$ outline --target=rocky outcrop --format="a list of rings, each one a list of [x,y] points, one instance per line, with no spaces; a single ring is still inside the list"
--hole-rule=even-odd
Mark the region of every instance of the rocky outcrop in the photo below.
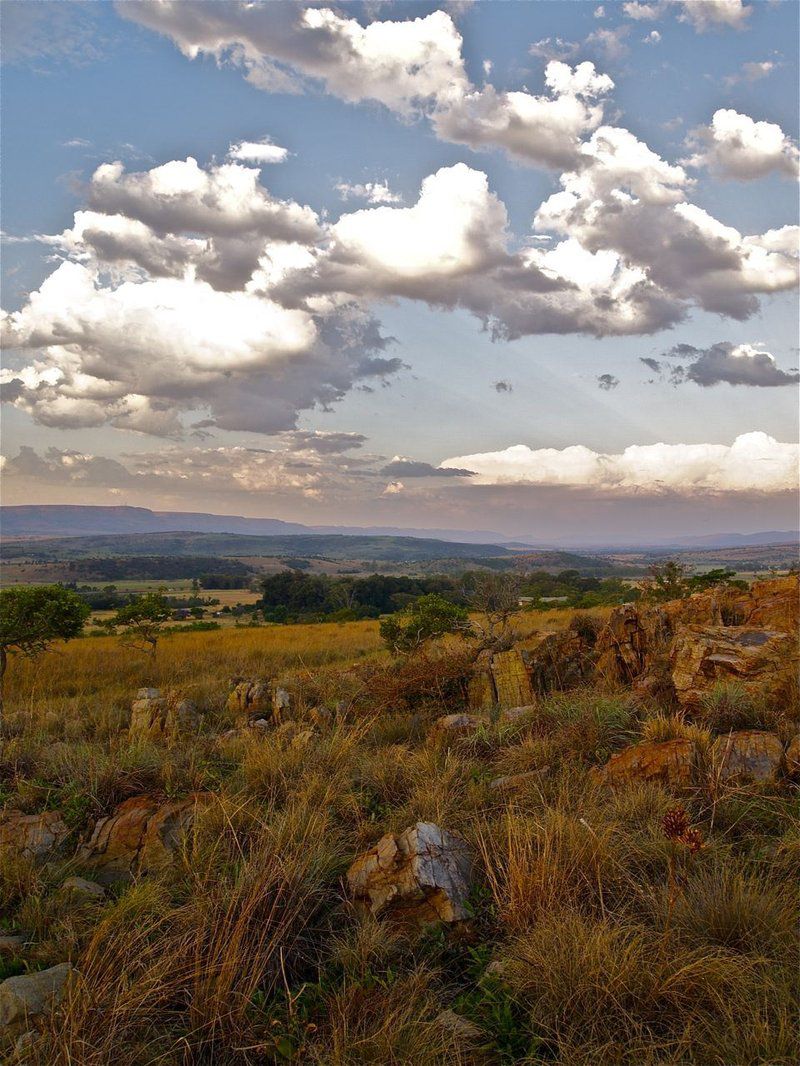
[[[695,744],[686,738],[659,742],[646,741],[627,748],[612,756],[606,766],[593,770],[593,776],[596,781],[613,787],[633,782],[654,782],[673,788],[684,788],[692,784],[695,759]]]
[[[60,852],[69,834],[69,828],[65,823],[60,811],[47,811],[40,814],[24,814],[18,811],[12,810],[0,813],[0,850],[6,850],[37,861],[43,861]]]
[[[752,693],[768,692],[771,684],[775,685],[784,671],[792,645],[792,638],[786,633],[758,628],[726,626],[686,626],[681,629],[674,640],[670,657],[672,678],[678,700],[684,707],[691,708],[698,706],[704,694],[720,683],[736,682]]]
[[[724,783],[739,783],[745,781],[772,783],[777,780],[783,756],[783,747],[776,734],[760,731],[748,730],[735,732],[717,738],[712,747],[712,772],[717,781]]]
[[[136,700],[132,703],[129,736],[132,740],[172,741],[197,731],[200,721],[199,713],[193,703],[174,694],[165,697],[159,689],[143,688],[138,691]]]
[[[124,802],[109,816],[98,821],[89,840],[80,850],[78,858],[82,865],[91,870],[97,881],[104,885],[128,881],[171,864],[178,850],[185,840],[194,820],[197,809],[208,801],[206,794],[194,794],[182,800],[161,803],[152,796],[145,795],[132,797]]]
[[[722,587],[657,606],[627,604],[613,611],[597,642],[597,675],[618,684],[630,684],[640,692],[664,693],[668,686],[684,706],[694,706],[702,693],[717,682],[734,680],[760,687],[780,670],[779,657],[771,658],[777,643],[783,643],[783,655],[789,647],[785,642],[797,615],[798,579],[792,577],[756,583],[747,592],[734,587]],[[772,631],[761,628],[768,623],[774,624]],[[769,644],[762,652],[754,649]]]
[[[265,721],[275,724],[279,724],[290,716],[291,708],[291,695],[287,690],[275,685],[272,681],[264,679],[234,679],[233,688],[227,699],[227,708],[234,716],[237,728],[246,728],[259,721]]]
[[[25,1025],[30,1021],[52,1010],[62,1000],[71,968],[69,963],[62,963],[47,969],[29,974],[10,977],[0,983],[0,1032],[12,1033]]]
[[[473,882],[473,863],[470,849],[463,839],[442,829],[433,823],[420,822],[398,835],[389,832],[372,848],[354,861],[347,874],[348,887],[355,898],[368,904],[374,915],[387,912],[422,924],[461,921],[468,917],[467,901]]]

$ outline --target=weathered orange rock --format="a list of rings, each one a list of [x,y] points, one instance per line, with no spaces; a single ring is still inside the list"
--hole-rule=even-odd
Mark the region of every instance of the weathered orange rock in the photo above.
[[[677,696],[682,705],[690,708],[698,705],[703,695],[717,684],[724,682],[738,682],[751,692],[766,691],[771,683],[775,683],[785,669],[787,660],[792,650],[792,638],[784,632],[749,627],[717,626],[687,626],[680,629],[674,640],[670,658],[672,678]]]
[[[136,877],[168,866],[173,860],[177,850],[186,838],[198,808],[210,799],[204,794],[193,794],[185,799],[163,803],[148,795],[136,796],[125,801],[109,816],[98,820],[89,841],[79,850],[79,861],[93,871],[93,875],[102,885],[130,880]]]
[[[800,575],[794,574],[783,577],[753,583],[750,590],[749,605],[745,613],[744,623],[750,626],[762,626],[795,635],[800,627]]]
[[[420,822],[398,835],[388,833],[372,848],[354,861],[347,874],[348,885],[355,898],[367,902],[375,915],[390,911],[395,915],[424,924],[435,922],[450,923],[468,918],[467,900],[473,881],[473,864],[470,849],[464,840],[432,823]]]
[[[47,811],[40,814],[24,814],[18,811],[11,810],[0,813],[0,850],[7,850],[26,857],[41,861],[60,851],[69,833],[60,811]]]
[[[595,635],[591,627],[588,632],[573,624],[563,631],[547,635],[530,651],[524,654],[529,675],[532,691],[540,696],[549,692],[567,690],[588,682],[595,673]]]
[[[646,741],[627,748],[611,757],[606,766],[595,770],[593,775],[595,779],[613,786],[633,782],[655,782],[678,788],[689,786],[692,782],[695,756],[695,744],[687,738],[659,742]]]
[[[774,782],[778,776],[783,756],[783,747],[778,737],[773,733],[751,730],[734,732],[717,738],[712,747],[712,762],[713,772],[717,780],[725,783],[744,779],[759,782]]]

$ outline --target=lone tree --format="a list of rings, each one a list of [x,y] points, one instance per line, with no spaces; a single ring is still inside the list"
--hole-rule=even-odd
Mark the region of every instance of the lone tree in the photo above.
[[[514,572],[500,573],[476,571],[465,574],[462,595],[470,610],[477,613],[471,620],[471,627],[474,635],[480,642],[481,647],[497,650],[510,646],[516,635],[512,626],[512,619],[520,611],[520,597],[523,581],[522,574]]]
[[[113,630],[123,628],[122,642],[125,646],[148,652],[151,658],[155,656],[157,645],[164,623],[171,618],[172,611],[164,595],[160,591],[147,593],[135,598],[132,602],[119,609],[108,625]]]
[[[66,640],[78,636],[90,611],[89,605],[74,592],[60,585],[38,586],[20,586],[7,587],[0,592],[0,712],[3,704],[3,683],[9,651],[15,651],[31,658],[43,652],[56,640]]]
[[[465,608],[451,602],[436,594],[429,594],[420,597],[403,611],[384,619],[380,624],[380,634],[393,655],[410,654],[420,649],[431,640],[449,633],[464,631],[468,627],[469,617]]]

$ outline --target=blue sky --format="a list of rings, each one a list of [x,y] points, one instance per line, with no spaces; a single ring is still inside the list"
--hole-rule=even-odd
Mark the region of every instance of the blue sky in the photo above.
[[[797,217],[797,4],[760,2],[369,4],[19,3],[3,5],[3,308],[9,312],[3,442],[7,502],[129,503],[331,522],[497,528],[509,533],[574,539],[587,521],[608,537],[639,523],[642,533],[783,527],[793,523],[797,425],[797,296],[793,276]],[[258,166],[230,147],[268,141],[287,150],[284,161]],[[230,175],[256,168],[249,206]],[[264,216],[249,229],[240,218],[244,209]],[[217,198],[211,213],[196,198]]]

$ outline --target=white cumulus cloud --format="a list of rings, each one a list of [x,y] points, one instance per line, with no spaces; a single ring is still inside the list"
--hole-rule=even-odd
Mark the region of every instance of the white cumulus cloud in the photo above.
[[[721,177],[752,181],[774,172],[796,178],[800,170],[800,150],[776,123],[757,121],[732,109],[719,109],[714,113],[710,126],[694,132],[693,139],[701,148],[687,163],[696,167],[706,166]]]
[[[274,144],[267,140],[257,142],[247,141],[241,141],[230,146],[228,153],[229,158],[240,162],[260,164],[277,164],[285,161],[289,154],[288,149]]]
[[[709,444],[672,444],[632,445],[616,455],[599,453],[579,444],[560,449],[533,449],[520,443],[500,451],[459,456],[444,460],[441,466],[467,468],[475,472],[470,484],[501,485],[558,486],[615,494],[653,494],[674,493],[682,495],[724,492],[776,493],[796,489],[800,448],[796,444],[780,443],[763,432],[750,432],[738,436],[731,445]]]

